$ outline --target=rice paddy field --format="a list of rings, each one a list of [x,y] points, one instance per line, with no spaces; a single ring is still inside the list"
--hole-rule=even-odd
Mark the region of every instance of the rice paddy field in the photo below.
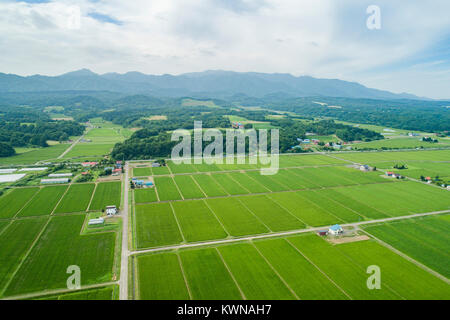
[[[384,164],[405,161],[417,164],[417,168],[447,172],[444,164],[450,154],[445,151],[430,151],[361,153],[340,153],[335,156],[319,155],[280,156],[280,171],[275,175],[261,176],[258,164],[215,164],[208,167],[206,163],[179,166],[169,161],[164,174],[153,173],[155,188],[134,190],[133,248],[130,260],[133,270],[132,299],[190,299],[196,300],[223,299],[238,300],[243,299],[344,299],[396,300],[413,299],[450,299],[450,288],[448,280],[449,252],[447,233],[450,221],[445,213],[450,211],[450,193],[443,188],[434,187],[415,181],[390,179],[384,175],[384,171],[363,172],[351,166],[354,162]],[[340,243],[333,243],[311,231],[325,229],[334,224],[348,225],[361,224],[362,229],[356,233],[369,237]],[[383,274],[381,290],[368,290],[367,285],[367,268],[372,265],[379,266]],[[410,215],[436,213],[432,217],[404,219]],[[437,272],[439,276],[424,268],[422,264]]]
[[[450,295],[450,286],[445,282],[372,240],[333,245],[314,234],[305,234],[298,236],[265,240],[247,241],[238,243],[133,256],[133,264],[137,271],[135,282],[135,298],[156,300],[177,299],[193,299],[197,300],[210,299],[246,299],[253,300],[276,299],[378,299],[400,300],[407,299],[448,299]],[[367,279],[366,268],[376,263],[383,272],[383,280],[380,290],[368,290],[366,283]]]
[[[94,194],[91,202],[89,208],[90,211],[100,211],[107,206],[114,205],[118,208],[120,207],[121,199],[121,192],[122,186],[121,182],[105,182],[103,183],[98,183],[95,189],[95,193]]]
[[[364,229],[370,234],[387,243],[402,252],[413,258],[446,277],[450,279],[450,271],[449,267],[450,261],[450,239],[447,232],[450,228],[450,215],[442,216],[421,218],[389,223],[380,224],[375,226],[369,226]]]
[[[0,285],[0,298],[15,296],[27,298],[26,293],[37,299],[63,300],[68,299],[88,299],[93,300],[118,299],[117,286],[51,295],[45,293],[54,290],[66,289],[67,267],[74,264],[80,267],[83,286],[112,282],[117,277],[116,252],[119,247],[117,232],[105,229],[87,234],[81,232],[89,216],[81,213],[72,213],[86,210],[94,189],[94,183],[65,186],[52,186],[37,188],[15,188],[0,197],[0,202],[2,215],[0,219]],[[121,191],[121,183],[99,183],[94,196],[94,205],[113,202],[120,205]],[[54,215],[55,206],[62,215]]]

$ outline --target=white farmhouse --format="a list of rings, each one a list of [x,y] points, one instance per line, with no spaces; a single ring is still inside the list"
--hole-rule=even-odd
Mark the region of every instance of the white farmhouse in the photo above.
[[[328,231],[329,234],[334,235],[339,235],[343,233],[343,229],[340,225],[336,224],[336,225],[331,226]]]

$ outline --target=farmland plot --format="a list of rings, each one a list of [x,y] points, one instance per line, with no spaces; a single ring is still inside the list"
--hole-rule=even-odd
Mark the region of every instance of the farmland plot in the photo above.
[[[51,214],[53,210],[61,198],[68,187],[66,186],[47,187],[42,188],[26,206],[20,211],[19,216],[21,217],[34,216],[47,215]]]
[[[171,208],[170,204],[166,203],[159,204],[137,205],[135,210],[136,212],[136,226],[137,248],[144,248],[162,246],[166,245],[177,244],[183,241],[178,225]]]
[[[255,245],[261,253],[284,279],[295,292],[300,299],[314,300],[323,299],[349,299],[335,284],[330,281],[316,268],[311,264],[290,244],[284,239],[276,239],[272,240],[254,241]]]
[[[208,240],[225,238],[227,234],[213,214],[206,205],[204,201],[200,200],[198,201],[192,201],[174,202],[172,205],[184,236],[188,242],[204,241]]]
[[[404,299],[449,299],[450,295],[450,286],[440,279],[401,257],[388,249],[373,241],[364,241],[337,245],[338,250],[342,252],[354,262],[361,266],[362,270],[366,270],[368,266],[375,265],[379,266],[382,271],[382,277],[381,290],[390,289]]]
[[[314,204],[312,201],[308,200],[308,192],[304,191],[300,192],[278,193],[269,194],[268,197],[297,217],[301,221],[305,224],[309,226],[322,226],[334,224],[340,222],[336,217],[329,214],[329,212]]]
[[[174,181],[171,177],[156,177],[155,179],[155,183],[160,201],[175,200],[180,200],[182,199],[180,193],[179,193]]]
[[[435,217],[431,218],[418,219],[414,221],[404,221],[364,227],[368,232],[402,252],[424,264],[448,278],[450,274],[448,267],[450,262],[449,247],[450,240],[447,234],[450,224],[444,220]],[[441,229],[445,225],[446,230]]]
[[[156,193],[155,188],[146,188],[144,189],[135,189],[134,192],[134,199],[136,203],[146,203],[155,202],[157,201],[157,197]]]
[[[180,255],[185,272],[188,284],[192,294],[192,298],[198,300],[229,300],[242,299],[240,292],[222,261],[216,249],[212,248],[206,248],[204,249],[180,251]]]
[[[141,167],[143,168],[136,167],[138,168],[133,168],[133,177],[147,177],[152,175],[152,168],[150,167]]]
[[[6,285],[19,265],[29,249],[31,248],[32,244],[45,224],[47,220],[46,218],[39,218],[35,219],[30,219],[16,220],[3,231],[0,235],[0,296]]]
[[[62,199],[55,211],[55,213],[66,213],[79,212],[86,211],[90,201],[93,192],[96,184],[72,184]]]
[[[252,300],[277,299],[282,299],[291,300],[296,298],[253,246],[247,243],[240,243],[226,246],[218,247],[220,253],[247,299]]]
[[[368,290],[366,283],[367,279],[366,270],[360,266],[355,264],[336,247],[315,235],[309,234],[296,237],[288,238],[288,241],[294,245],[303,255],[326,274],[349,296],[354,299],[401,299],[401,297],[385,287],[380,290]]]
[[[217,183],[221,185],[224,190],[231,195],[233,195],[248,194],[249,192],[246,188],[238,183],[234,180],[227,174],[212,174],[211,176]]]
[[[198,184],[208,197],[226,196],[228,194],[210,175],[204,174],[200,174],[198,175],[193,175],[192,177]]]
[[[301,221],[289,212],[284,209],[265,195],[259,195],[257,196],[252,196],[242,197],[238,199],[243,205],[255,215],[272,231],[282,231],[298,229],[304,228],[305,226]]]
[[[203,198],[206,196],[205,195],[190,175],[178,175],[180,176],[175,176],[174,179],[182,194],[184,199],[194,199]]]
[[[54,216],[45,229],[41,237],[19,269],[5,292],[8,295],[41,291],[45,289],[61,289],[66,288],[67,275],[66,271],[69,265],[78,265],[82,271],[82,280],[84,285],[106,282],[112,279],[115,242],[115,232],[110,232],[79,236],[86,215]]]
[[[157,254],[138,256],[136,260],[139,278],[139,297],[143,300],[168,300],[172,299],[177,300],[185,300],[190,299],[190,297],[180,266],[179,260],[177,255],[173,253],[165,253],[163,254]]]
[[[217,199],[209,199],[205,201],[227,230],[232,236],[239,236],[265,233],[269,231],[258,219],[235,198],[221,198]]]
[[[228,174],[229,176],[247,189],[251,193],[266,193],[271,191],[258,182],[250,177],[245,173],[235,172],[233,172]]]
[[[110,205],[114,205],[118,208],[120,207],[121,197],[121,182],[108,182],[106,183],[99,183],[95,189],[94,196],[90,205],[89,210],[100,210],[105,209],[105,207]]]
[[[38,192],[39,188],[17,188],[6,194],[0,197],[0,218],[4,219],[6,218],[10,218],[16,215],[19,210]]]

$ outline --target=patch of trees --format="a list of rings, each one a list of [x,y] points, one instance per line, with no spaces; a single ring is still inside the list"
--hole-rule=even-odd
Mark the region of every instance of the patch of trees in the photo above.
[[[9,144],[2,142],[0,142],[0,157],[7,157],[12,156],[16,154],[15,150]]]
[[[12,147],[21,147],[32,146],[47,147],[47,140],[63,141],[67,141],[70,136],[76,136],[81,135],[84,131],[84,126],[72,121],[38,121],[35,123],[23,123],[19,121],[11,122],[0,120],[0,141],[7,144]]]
[[[414,130],[428,132],[441,132],[450,130],[450,109],[446,108],[448,101],[393,100],[353,99],[341,98],[315,97],[317,98],[297,98],[273,100],[268,100],[261,104],[264,107],[270,109],[294,112],[303,116],[326,117],[356,123],[371,124],[407,130]],[[324,106],[313,102],[318,101],[325,104]]]

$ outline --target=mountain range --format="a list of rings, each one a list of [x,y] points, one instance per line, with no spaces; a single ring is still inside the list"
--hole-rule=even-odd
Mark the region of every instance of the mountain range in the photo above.
[[[355,82],[351,82],[335,79],[320,79],[307,76],[297,76],[277,73],[273,74],[250,72],[246,73],[220,70],[189,73],[178,75],[149,75],[138,72],[97,74],[87,69],[83,69],[57,76],[32,75],[24,77],[19,75],[0,73],[0,92],[44,92],[67,91],[107,91],[131,94],[145,94],[157,97],[176,97],[189,96],[203,98],[225,98],[237,95],[244,95],[252,97],[261,97],[277,95],[292,97],[306,97],[319,96],[353,98],[382,99],[424,99],[408,93],[397,94],[387,91],[369,88]]]

